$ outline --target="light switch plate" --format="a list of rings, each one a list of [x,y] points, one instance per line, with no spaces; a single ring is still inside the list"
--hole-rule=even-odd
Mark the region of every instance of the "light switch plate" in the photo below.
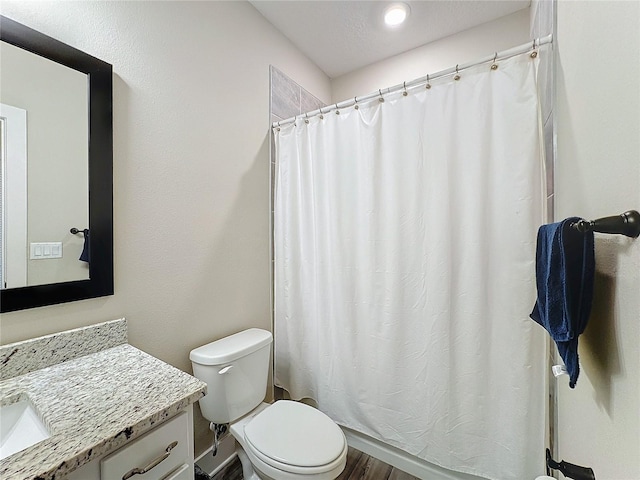
[[[63,251],[62,246],[62,242],[40,242],[36,243],[30,243],[30,260],[36,260],[45,259],[62,258],[62,253]]]

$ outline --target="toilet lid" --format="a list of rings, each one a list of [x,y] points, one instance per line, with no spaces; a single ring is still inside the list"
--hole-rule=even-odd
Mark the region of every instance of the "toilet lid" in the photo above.
[[[292,401],[281,400],[276,402],[255,416],[244,429],[245,438],[257,452],[280,463],[300,467],[311,467],[325,465],[335,461],[341,454],[345,447],[345,437],[341,430],[328,416],[316,409],[307,405]]]

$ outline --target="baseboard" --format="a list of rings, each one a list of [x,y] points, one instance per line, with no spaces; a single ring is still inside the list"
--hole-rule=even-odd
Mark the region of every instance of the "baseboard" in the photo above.
[[[345,434],[348,445],[370,456],[378,459],[390,465],[414,476],[424,480],[482,480],[481,477],[452,471],[438,466],[416,457],[392,446],[383,443],[368,436],[347,428],[341,427]]]
[[[218,451],[215,457],[212,454],[212,447],[209,448],[195,459],[195,463],[205,472],[212,477],[224,468],[235,459],[237,455],[235,451],[235,440],[232,435],[228,434],[219,442]]]

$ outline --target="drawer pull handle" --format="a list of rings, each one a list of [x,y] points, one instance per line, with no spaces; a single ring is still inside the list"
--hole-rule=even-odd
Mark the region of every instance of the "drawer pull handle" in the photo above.
[[[122,478],[122,480],[127,480],[135,475],[140,474],[145,474],[154,468],[169,457],[172,449],[178,445],[178,441],[174,441],[165,448],[165,453],[160,456],[154,460],[148,465],[143,468],[135,468],[126,473]]]

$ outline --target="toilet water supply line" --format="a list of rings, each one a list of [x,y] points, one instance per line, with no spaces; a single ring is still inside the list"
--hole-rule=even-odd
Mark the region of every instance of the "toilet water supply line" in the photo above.
[[[210,422],[209,428],[214,434],[212,445],[212,456],[216,456],[218,450],[219,442],[225,435],[228,431],[228,424],[217,424]]]

